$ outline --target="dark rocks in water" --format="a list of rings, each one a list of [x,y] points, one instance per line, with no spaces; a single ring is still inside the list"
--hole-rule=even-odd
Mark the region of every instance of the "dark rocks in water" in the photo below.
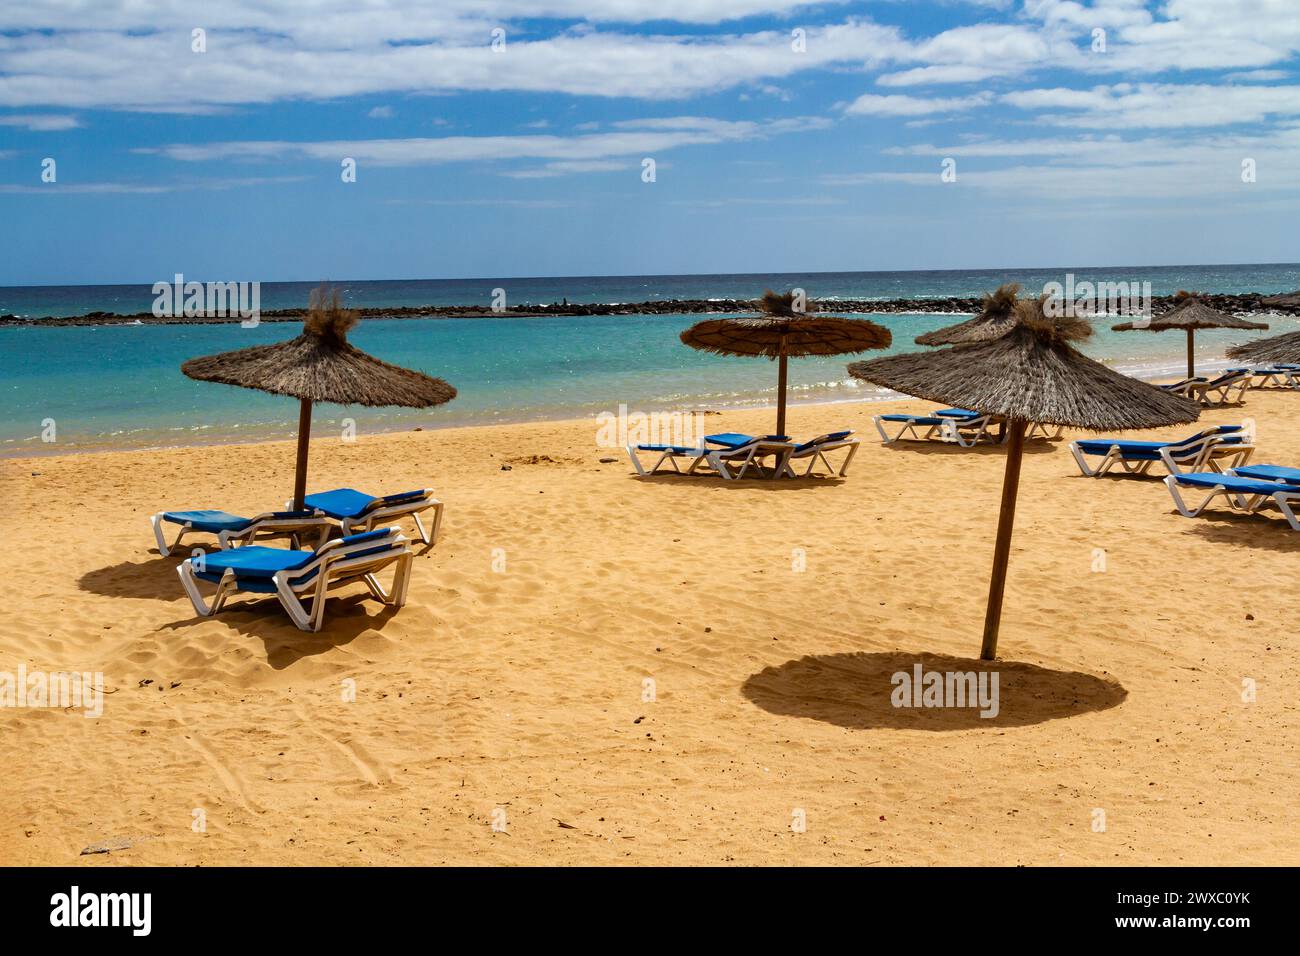
[[[363,317],[384,318],[489,318],[502,315],[513,317],[739,313],[755,312],[755,300],[666,299],[636,303],[559,303],[512,306],[499,312],[482,306],[412,306],[356,309]],[[981,297],[938,297],[920,298],[820,300],[818,310],[830,314],[877,313],[977,314],[983,305]],[[0,325],[81,326],[134,323],[180,325],[219,324],[241,321],[239,317],[156,317],[150,313],[123,315],[107,312],[93,312],[87,315],[34,319],[12,315],[0,316]],[[1300,315],[1300,292],[1266,297],[1260,293],[1224,294],[1201,294],[1201,298],[1214,308],[1229,313],[1250,313],[1274,311]],[[304,309],[264,310],[259,314],[262,322],[302,322]],[[1173,306],[1174,296],[1152,296],[1153,311],[1159,315]]]
[[[1294,313],[1300,309],[1300,290],[1278,295],[1262,297],[1260,301],[1264,306],[1285,310]]]

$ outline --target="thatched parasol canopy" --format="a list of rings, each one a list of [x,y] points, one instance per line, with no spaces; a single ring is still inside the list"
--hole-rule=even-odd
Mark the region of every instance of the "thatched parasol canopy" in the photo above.
[[[302,334],[293,339],[269,345],[255,346],[188,360],[180,368],[189,378],[245,387],[301,400],[294,507],[302,509],[305,491],[306,461],[313,402],[353,405],[425,408],[445,403],[456,397],[456,389],[443,380],[381,361],[348,343],[345,335],[359,321],[356,313],[343,308],[337,291],[322,286],[312,292]]]
[[[1034,421],[1097,430],[1149,428],[1192,422],[1200,416],[1198,404],[1114,371],[1078,352],[1070,343],[1091,335],[1091,326],[1079,319],[1050,320],[1043,315],[1041,301],[1019,303],[1017,324],[1001,338],[977,344],[956,346],[932,352],[906,354],[850,364],[852,376],[907,394],[1006,419],[1008,451],[981,657],[990,660],[995,657],[1026,425]]]
[[[1229,358],[1258,365],[1273,364],[1300,364],[1300,331],[1295,331],[1265,338],[1231,348],[1226,353]]]
[[[785,435],[787,359],[792,357],[843,355],[888,347],[892,341],[891,333],[887,328],[866,320],[823,315],[797,310],[793,293],[778,294],[768,290],[758,303],[762,316],[706,319],[681,332],[681,342],[694,348],[715,354],[770,358],[779,361],[778,382],[778,414],[776,434]]]
[[[358,322],[357,313],[342,309],[335,292],[331,301],[320,301],[327,295],[315,289],[302,334],[293,339],[269,345],[255,346],[189,360],[182,365],[182,372],[190,378],[250,388],[307,401],[376,407],[395,406],[418,408],[437,406],[453,399],[457,391],[445,381],[379,360],[348,343],[345,335]]]
[[[1195,376],[1194,349],[1194,332],[1199,329],[1222,328],[1244,330],[1261,330],[1269,328],[1267,324],[1244,320],[1215,309],[1193,292],[1179,291],[1175,296],[1175,304],[1173,308],[1159,316],[1146,320],[1124,322],[1112,326],[1114,331],[1145,330],[1155,332],[1174,330],[1185,330],[1187,337],[1188,378]]]
[[[1045,319],[1035,303],[1021,303],[1019,321],[999,339],[927,352],[917,352],[849,364],[848,370],[853,376],[905,394],[1014,421],[1047,423],[1098,431],[1150,428],[1196,420],[1197,406],[1186,399],[1117,372],[1077,351],[1070,343],[1091,335],[1091,326],[1079,319]]]
[[[972,319],[923,334],[915,338],[916,345],[937,346],[979,342],[999,338],[1015,326],[1017,319],[1016,312],[1017,296],[1021,287],[1016,283],[1009,283],[1001,286],[995,291],[984,296],[980,313]]]

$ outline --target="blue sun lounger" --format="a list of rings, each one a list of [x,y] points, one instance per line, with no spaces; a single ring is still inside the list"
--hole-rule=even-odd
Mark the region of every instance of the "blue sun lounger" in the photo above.
[[[754,458],[786,456],[784,463],[778,461],[778,475],[797,477],[792,462],[811,458],[803,476],[812,475],[819,460],[832,476],[837,473],[825,453],[847,447],[849,451],[838,471],[839,476],[844,476],[857,450],[858,440],[852,437],[851,429],[821,435],[801,444],[792,444],[787,437],[771,435],[758,437],[740,433],[722,433],[706,436],[703,446],[688,446],[646,443],[626,446],[629,456],[639,476],[654,474],[667,461],[677,473],[691,474],[703,463],[725,478],[740,477],[754,462]],[[642,464],[637,453],[642,451],[658,453],[659,457],[649,469]],[[677,465],[677,459],[692,459],[684,473]],[[739,464],[739,471],[733,476],[724,464]]]
[[[1243,373],[1251,377],[1248,382],[1248,388],[1284,388],[1291,389],[1300,387],[1300,383],[1295,376],[1295,370],[1283,366],[1261,365],[1226,369],[1227,372]]]
[[[705,456],[709,466],[725,480],[742,479],[751,467],[761,474],[762,462],[769,457],[774,459],[772,477],[780,477],[787,469],[789,458],[796,447],[787,436],[771,435],[757,437],[739,433],[719,433],[705,438],[707,444],[713,446]]]
[[[252,541],[259,537],[291,536],[296,546],[298,537],[306,532],[315,531],[321,544],[328,538],[332,526],[327,517],[315,509],[296,511],[269,512],[248,518],[217,510],[161,511],[150,517],[150,521],[160,553],[167,557],[178,547],[185,536],[194,532],[215,535],[221,549]],[[164,536],[164,523],[180,526],[175,541],[168,545]]]
[[[307,495],[304,500],[305,505],[339,521],[344,535],[373,530],[376,525],[410,515],[413,519],[421,541],[428,546],[436,542],[442,517],[443,503],[433,497],[433,489],[423,489],[381,496],[374,496],[349,488],[338,488],[330,491]],[[427,532],[419,514],[429,510],[433,511],[432,530]]]
[[[753,436],[741,433],[719,433],[705,436],[702,446],[687,446],[646,443],[626,446],[629,456],[639,476],[654,474],[666,460],[678,473],[693,474],[701,464],[707,464],[710,469],[727,480],[743,477],[751,467],[758,469],[765,458],[775,456],[774,477],[784,472],[788,457],[795,447],[786,436]],[[659,457],[651,468],[646,469],[639,460],[638,451],[658,453]],[[677,466],[677,459],[690,458],[692,462],[684,472]],[[738,470],[733,473],[730,466],[738,466]]]
[[[1183,390],[1193,383],[1199,383],[1207,381],[1203,376],[1193,376],[1181,380],[1177,382],[1158,385],[1160,389],[1181,394]]]
[[[265,547],[253,545],[194,557],[183,561],[177,568],[183,586],[198,615],[206,617],[218,613],[232,594],[275,595],[298,628],[307,631],[319,631],[323,623],[325,602],[328,590],[352,583],[365,583],[372,596],[390,606],[401,607],[405,602],[411,567],[411,552],[396,526],[331,540],[313,551]],[[385,590],[374,575],[395,562],[397,566],[391,590]],[[199,589],[198,581],[217,585],[210,602],[204,599]],[[303,598],[310,600],[310,611],[304,606]]]
[[[1294,485],[1300,485],[1300,468],[1263,464],[1239,466],[1233,469],[1233,474],[1245,478]]]
[[[1170,473],[1208,469],[1217,471],[1223,470],[1219,461],[1230,458],[1238,466],[1247,462],[1255,447],[1246,442],[1247,434],[1240,425],[1222,425],[1208,428],[1190,437],[1175,441],[1149,441],[1106,438],[1075,440],[1069,447],[1084,477],[1099,477],[1118,465],[1129,474],[1145,475],[1154,463],[1161,462]],[[1100,461],[1090,467],[1086,456],[1099,457]]]
[[[824,464],[830,476],[844,477],[858,449],[859,441],[852,437],[852,430],[843,430],[817,436],[811,440],[796,445],[786,458],[785,473],[790,477],[797,477],[793,463],[805,459],[809,459],[808,465],[803,474],[804,478],[813,475],[815,468],[819,461]],[[827,452],[848,447],[848,452],[837,472],[826,455]]]
[[[996,441],[988,429],[993,422],[993,417],[964,409],[949,408],[938,410],[928,415],[890,414],[873,416],[874,423],[885,445],[906,439],[922,441],[934,439],[968,448],[983,440]],[[886,431],[885,423],[901,425],[893,435]]]
[[[1211,502],[1222,497],[1231,510],[1241,513],[1252,514],[1271,504],[1279,510],[1292,529],[1300,532],[1300,521],[1295,512],[1295,505],[1300,502],[1300,486],[1246,477],[1239,474],[1193,473],[1189,474],[1172,474],[1164,479],[1179,512],[1188,517],[1195,517],[1201,514]],[[1189,507],[1183,499],[1180,489],[1207,491],[1206,497],[1195,507]]]
[[[1241,403],[1251,384],[1252,376],[1248,369],[1237,368],[1225,371],[1216,378],[1207,381],[1199,378],[1186,381],[1168,390],[1174,393],[1198,402],[1206,406],[1220,407],[1231,402]]]
[[[627,444],[626,450],[638,476],[654,475],[666,463],[670,464],[674,472],[681,474],[693,474],[698,466],[704,462],[708,449],[703,445],[689,446],[655,443]],[[649,452],[660,455],[648,470],[640,460],[638,452]],[[688,459],[692,460],[684,473],[678,464],[678,459]]]

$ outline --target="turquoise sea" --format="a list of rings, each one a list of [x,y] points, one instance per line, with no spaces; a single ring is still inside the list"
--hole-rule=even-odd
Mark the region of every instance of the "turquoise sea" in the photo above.
[[[358,346],[386,360],[445,378],[459,389],[458,399],[428,411],[319,407],[315,427],[326,430],[351,417],[360,432],[587,416],[625,406],[640,411],[753,406],[774,402],[775,366],[767,360],[726,358],[702,354],[680,344],[677,334],[699,316],[630,315],[597,317],[430,319],[365,319],[350,337]],[[188,380],[178,369],[187,358],[291,337],[297,329],[286,323],[264,323],[250,330],[234,325],[0,328],[0,456],[290,437],[296,428],[296,403],[257,392]],[[493,288],[505,288],[510,304],[757,296],[765,289],[804,288],[813,299],[976,296],[1010,280],[1032,290],[1066,277],[1062,270],[843,273],[337,282],[353,306],[390,307],[435,304],[489,304]],[[1156,296],[1184,288],[1210,292],[1284,292],[1300,288],[1300,264],[1069,270],[1081,281],[1150,281]],[[0,314],[35,316],[148,311],[153,297],[148,285],[0,288]],[[1176,373],[1182,364],[1186,341],[1178,334],[1113,333],[1103,324],[1085,349],[1090,355],[1140,377]],[[791,363],[791,402],[864,400],[882,397],[876,389],[848,379],[845,358],[797,360]],[[873,317],[894,331],[894,351],[912,350],[915,335],[954,321],[950,315],[886,314]],[[303,305],[314,283],[262,284],[263,310]],[[1244,333],[1204,333],[1198,336],[1198,352],[1208,368]],[[1276,316],[1270,333],[1245,333],[1250,336],[1300,329],[1300,318]],[[53,419],[57,442],[42,442],[43,423]]]

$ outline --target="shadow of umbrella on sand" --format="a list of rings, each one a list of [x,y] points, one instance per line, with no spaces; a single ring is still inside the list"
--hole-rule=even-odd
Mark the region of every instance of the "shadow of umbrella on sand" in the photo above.
[[[1017,324],[999,339],[854,363],[847,368],[852,376],[906,394],[1003,418],[1008,422],[1007,457],[981,655],[987,661],[995,658],[1026,427],[1030,421],[1100,431],[1151,428],[1190,422],[1200,417],[1198,404],[1114,371],[1080,353],[1070,343],[1090,336],[1091,326],[1079,319],[1050,320],[1043,315],[1041,302],[1021,302],[1017,307]]]
[[[358,321],[357,313],[342,308],[338,292],[322,286],[312,292],[302,334],[294,339],[270,345],[256,346],[189,360],[181,366],[182,373],[193,379],[245,387],[299,399],[300,409],[293,508],[302,511],[304,503],[312,407],[317,402],[376,407],[394,406],[424,408],[445,404],[456,396],[456,389],[443,380],[384,362],[347,343],[346,334]]]
[[[932,346],[967,344],[1000,338],[1013,328],[1017,321],[1016,309],[1020,287],[1018,283],[1008,283],[1001,286],[994,292],[984,296],[980,313],[971,319],[917,336],[914,341],[919,345]]]
[[[869,350],[886,348],[892,343],[892,334],[887,328],[866,320],[814,314],[796,309],[793,293],[778,294],[768,290],[759,301],[761,316],[717,318],[701,321],[681,333],[681,341],[690,347],[720,355],[764,357],[778,361],[778,396],[776,434],[785,437],[787,366],[789,357],[849,355]]]
[[[1154,332],[1173,330],[1185,330],[1187,338],[1187,378],[1195,377],[1194,356],[1194,339],[1196,329],[1221,328],[1243,330],[1265,330],[1269,328],[1267,324],[1240,319],[1215,309],[1192,292],[1180,291],[1175,296],[1175,305],[1171,310],[1151,319],[1119,323],[1111,328],[1116,331],[1144,330]]]

